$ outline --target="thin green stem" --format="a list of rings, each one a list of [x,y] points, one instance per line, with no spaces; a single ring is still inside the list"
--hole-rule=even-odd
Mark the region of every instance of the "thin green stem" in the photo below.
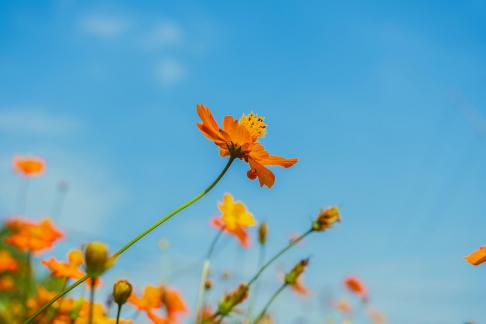
[[[201,274],[197,300],[196,307],[196,323],[200,323],[201,319],[201,310],[204,304],[205,292],[205,285],[209,275],[210,265],[210,260],[215,248],[216,244],[224,231],[224,227],[217,232],[211,243],[205,258]]]
[[[88,323],[91,324],[93,323],[93,313],[94,307],[95,289],[95,285],[96,279],[95,277],[91,277],[90,280],[90,295],[89,312]]]
[[[116,324],[119,324],[120,316],[121,312],[122,304],[118,304],[118,306],[116,318]]]
[[[265,263],[256,274],[252,277],[248,283],[248,286],[252,285],[267,268],[276,260],[286,252],[301,241],[308,235],[313,232],[312,228],[305,232],[297,238],[293,240],[285,247]]]
[[[256,318],[254,322],[254,324],[258,323],[263,316],[265,315],[267,311],[270,306],[278,296],[288,285],[287,283],[284,283],[272,296],[263,309],[260,313]]]
[[[225,167],[218,176],[209,186],[196,196],[191,199],[174,210],[162,218],[153,225],[130,241],[113,255],[112,258],[116,258],[141,239],[156,228],[176,214],[188,207],[200,199],[213,189],[225,174],[235,159],[232,155],[229,159]],[[57,300],[63,296],[88,279],[90,277],[86,275],[80,279],[64,290],[57,295],[46,304],[43,306],[30,317],[26,320],[25,324],[29,324],[40,314],[49,307]]]

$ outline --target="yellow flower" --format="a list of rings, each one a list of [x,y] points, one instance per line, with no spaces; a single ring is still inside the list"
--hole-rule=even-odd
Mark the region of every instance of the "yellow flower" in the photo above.
[[[212,225],[219,229],[224,231],[236,237],[244,247],[248,247],[250,243],[249,240],[249,236],[247,230],[248,227],[256,225],[256,222],[252,214],[241,201],[235,201],[232,195],[227,192],[224,196],[223,202],[217,205],[221,212],[221,215],[211,221]]]

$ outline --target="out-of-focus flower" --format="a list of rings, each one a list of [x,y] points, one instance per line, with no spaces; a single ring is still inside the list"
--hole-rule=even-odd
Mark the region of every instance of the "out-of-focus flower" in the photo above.
[[[308,266],[309,260],[310,259],[303,259],[296,264],[291,271],[286,274],[284,279],[285,283],[291,287],[297,294],[302,295],[304,296],[309,294],[309,290],[302,285],[301,278],[302,274],[307,266]]]
[[[122,305],[126,303],[132,292],[132,285],[126,280],[119,280],[114,284],[113,289],[113,298],[115,302],[119,305]]]
[[[146,286],[141,297],[139,297],[134,293],[132,293],[128,300],[130,304],[131,304],[137,309],[141,311],[145,311],[153,309],[157,309],[161,307],[162,303],[161,299],[162,297],[162,291],[160,287],[154,286]]]
[[[384,316],[380,311],[373,307],[369,307],[367,310],[367,312],[370,318],[373,322],[375,324],[385,324],[386,322],[386,320]]]
[[[234,308],[236,306],[242,303],[248,297],[248,293],[249,287],[245,284],[240,284],[238,288],[232,292],[224,295],[218,306],[218,310],[219,314],[225,316],[229,314]]]
[[[17,271],[19,267],[18,263],[11,255],[8,251],[4,250],[3,250],[1,251],[0,252],[0,273],[5,272],[13,272]]]
[[[213,309],[209,306],[206,306],[201,309],[199,318],[200,318],[203,323],[208,324],[212,324],[216,323],[216,320],[212,321],[211,319],[214,314],[214,313]]]
[[[316,220],[313,222],[312,229],[316,231],[324,231],[332,227],[336,222],[340,222],[341,220],[341,216],[338,208],[336,207],[332,207],[324,210],[321,210],[318,215]]]
[[[15,288],[15,283],[13,279],[10,277],[6,277],[2,276],[1,278],[0,276],[0,292],[7,292],[14,291],[16,287]]]
[[[174,320],[180,314],[184,314],[188,313],[188,308],[181,294],[177,290],[170,288],[166,286],[161,286],[162,294],[162,298],[161,296],[162,303],[166,311],[169,320]]]
[[[232,195],[228,193],[226,193],[222,202],[218,206],[222,214],[218,217],[212,219],[211,224],[220,230],[222,230],[236,237],[244,247],[249,247],[250,243],[247,227],[254,226],[256,222],[252,214],[241,201],[235,201]]]
[[[6,227],[13,232],[6,237],[5,242],[12,245],[25,252],[39,253],[47,249],[51,248],[56,241],[63,237],[63,233],[54,227],[49,219],[42,220],[38,223],[28,221],[16,218],[18,219],[7,220]]]
[[[349,301],[344,299],[340,299],[332,302],[332,306],[339,311],[344,314],[348,314],[352,312],[352,307]]]
[[[268,225],[266,222],[262,222],[259,227],[258,230],[258,240],[260,244],[261,245],[265,245],[267,240],[268,229]]]
[[[92,277],[98,277],[106,271],[111,267],[114,261],[113,259],[109,257],[108,247],[104,243],[98,242],[91,242],[86,245],[85,254],[84,252],[85,260],[85,264],[86,272]]]
[[[354,276],[350,276],[350,277],[345,278],[344,283],[347,288],[353,293],[364,300],[368,299],[368,292],[366,287],[358,278]]]
[[[40,175],[44,172],[45,168],[45,164],[44,160],[38,157],[18,156],[13,157],[13,166],[16,171],[24,176],[31,177]]]
[[[486,262],[486,246],[481,246],[479,249],[473,252],[469,255],[465,257],[465,260],[469,262],[471,264],[476,266]]]
[[[236,120],[231,116],[225,116],[223,123],[223,128],[220,128],[213,116],[209,108],[201,104],[197,106],[197,110],[202,122],[197,124],[202,133],[219,147],[221,156],[229,156],[244,160],[249,164],[250,168],[246,175],[251,179],[259,179],[260,186],[272,187],[275,180],[275,175],[265,166],[281,166],[287,168],[293,165],[297,162],[296,158],[289,159],[276,156],[270,155],[257,140],[266,134],[266,125],[263,118],[251,113],[247,115],[243,115],[240,120]]]
[[[42,260],[41,263],[49,269],[51,270],[51,275],[55,277],[62,278],[67,278],[77,280],[84,276],[83,272],[79,270],[80,267],[83,262],[83,255],[82,251],[78,250],[73,250],[68,253],[68,262],[63,262],[57,261],[54,257],[47,260]]]

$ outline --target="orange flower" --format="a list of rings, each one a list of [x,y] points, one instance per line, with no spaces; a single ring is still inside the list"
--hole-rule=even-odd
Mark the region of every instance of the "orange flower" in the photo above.
[[[297,294],[304,296],[308,295],[310,293],[308,289],[303,286],[302,281],[302,275],[305,269],[309,263],[309,259],[303,259],[294,266],[291,271],[285,274],[284,280],[285,284],[289,285]]]
[[[79,270],[79,268],[83,262],[83,253],[79,250],[71,250],[68,255],[68,262],[60,262],[53,258],[46,260],[42,260],[41,263],[49,269],[51,270],[52,276],[60,278],[67,278],[77,280],[84,276],[83,272]]]
[[[218,206],[222,214],[218,218],[214,218],[211,220],[211,224],[218,229],[234,236],[238,239],[243,247],[249,247],[250,243],[247,228],[256,224],[253,214],[249,212],[244,204],[239,201],[235,201],[232,195],[227,192],[224,196],[224,200]]]
[[[30,177],[41,175],[45,169],[45,162],[41,158],[35,157],[31,157],[15,156],[13,159],[13,166],[16,171],[25,176]]]
[[[49,219],[45,219],[37,223],[32,222],[19,219],[15,219],[7,222],[6,227],[14,232],[5,239],[5,242],[14,246],[21,250],[26,252],[39,253],[52,247],[57,240],[63,237],[63,233],[55,228]]]
[[[161,287],[162,293],[161,301],[166,310],[168,319],[175,319],[179,313],[184,314],[188,313],[188,309],[184,300],[179,292],[173,289],[172,289],[165,286]]]
[[[335,301],[332,304],[335,308],[341,312],[341,313],[348,314],[352,312],[352,308],[351,305],[348,300],[342,299]]]
[[[128,301],[131,304],[136,308],[141,311],[146,311],[160,308],[162,305],[161,297],[162,299],[162,291],[160,287],[152,286],[147,286],[144,290],[143,294],[140,298],[134,293],[131,294]]]
[[[246,161],[249,165],[250,169],[247,173],[248,178],[255,179],[258,177],[260,186],[266,185],[269,188],[273,186],[275,179],[275,175],[265,166],[281,166],[287,168],[295,164],[298,160],[295,158],[289,159],[276,156],[270,155],[257,140],[266,134],[266,125],[263,118],[251,113],[247,115],[243,115],[240,120],[236,120],[231,116],[225,116],[223,123],[223,128],[220,128],[213,116],[209,108],[201,104],[197,104],[197,110],[202,122],[197,124],[202,133],[219,147],[221,156],[229,156]]]
[[[302,278],[298,278],[291,286],[292,290],[299,295],[304,296],[308,296],[310,293],[309,289],[305,287],[302,283]]]
[[[374,308],[368,308],[368,310],[367,311],[369,316],[373,323],[378,324],[385,324],[386,322],[386,320],[384,316],[381,312]]]
[[[0,273],[9,271],[13,272],[18,270],[19,266],[16,260],[12,257],[8,251],[0,251]]]
[[[14,291],[16,287],[15,286],[14,280],[10,277],[0,277],[0,292],[5,292]]]
[[[366,286],[356,277],[352,276],[346,278],[344,282],[346,287],[352,292],[358,296],[364,299],[367,299],[368,294]]]
[[[486,262],[486,246],[481,246],[480,248],[469,255],[465,257],[465,261],[466,260],[471,264],[476,266],[482,264],[480,263]]]

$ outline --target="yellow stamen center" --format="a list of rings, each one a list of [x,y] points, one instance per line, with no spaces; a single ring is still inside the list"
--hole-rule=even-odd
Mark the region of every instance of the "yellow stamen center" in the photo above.
[[[261,117],[251,112],[247,115],[243,114],[239,121],[240,125],[244,126],[249,132],[252,138],[256,140],[257,139],[261,137],[265,136],[266,132],[267,125],[264,122],[264,117]]]

